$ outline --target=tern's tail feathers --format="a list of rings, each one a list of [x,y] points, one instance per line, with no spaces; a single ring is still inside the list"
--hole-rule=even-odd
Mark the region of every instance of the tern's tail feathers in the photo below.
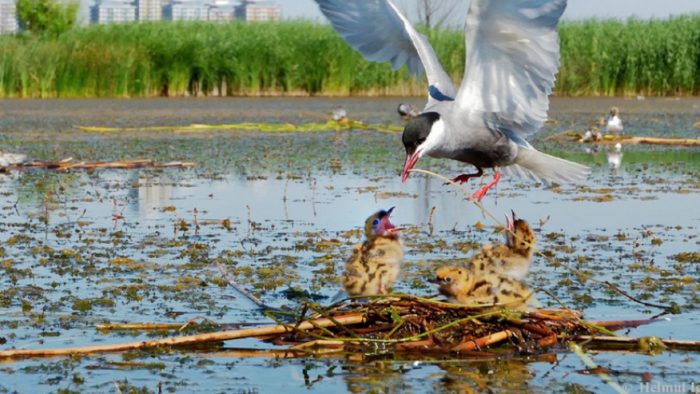
[[[585,178],[590,172],[590,168],[586,166],[549,155],[538,151],[534,149],[520,148],[518,154],[515,164],[504,168],[504,171],[511,174],[543,181],[547,183],[554,182],[560,183],[577,181]]]

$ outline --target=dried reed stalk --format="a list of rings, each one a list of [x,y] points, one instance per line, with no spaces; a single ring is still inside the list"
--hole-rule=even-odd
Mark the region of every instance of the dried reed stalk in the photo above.
[[[295,327],[288,325],[283,325],[235,330],[167,338],[156,340],[132,342],[119,344],[53,349],[21,349],[0,351],[0,358],[60,356],[80,354],[115,352],[164,346],[179,346],[221,341],[244,338],[284,334],[295,330],[309,330],[317,326],[324,327],[335,326],[335,322],[329,319],[323,318],[312,321],[304,321]],[[359,313],[335,317],[334,320],[344,325],[353,325],[365,322],[365,316]]]

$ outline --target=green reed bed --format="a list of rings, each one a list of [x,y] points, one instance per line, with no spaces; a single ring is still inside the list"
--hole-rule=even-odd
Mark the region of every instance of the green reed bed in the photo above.
[[[343,42],[329,26],[305,21],[275,23],[176,23],[166,22],[90,27],[72,30],[58,37],[0,36],[0,97],[121,97],[198,94],[232,95],[295,94],[359,95],[424,94],[423,81],[414,79],[404,69],[394,72],[389,65],[366,62]],[[697,94],[700,88],[700,15],[661,21],[597,21],[569,22],[561,25],[562,63],[557,89],[559,95],[646,95]],[[456,79],[461,76],[464,65],[464,45],[461,31],[429,31],[430,39],[449,74]]]
[[[564,24],[560,31],[562,50],[561,68],[558,78],[557,90],[560,94],[573,95],[697,95],[700,91],[700,15],[678,17],[661,21],[642,21],[631,19],[625,22],[590,20]]]

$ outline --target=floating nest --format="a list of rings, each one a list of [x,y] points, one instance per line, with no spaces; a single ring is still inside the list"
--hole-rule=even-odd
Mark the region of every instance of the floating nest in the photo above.
[[[452,304],[409,295],[392,295],[365,299],[352,299],[326,307],[306,302],[300,314],[268,309],[267,314],[281,323],[277,325],[208,332],[194,335],[181,335],[151,340],[113,344],[101,344],[73,348],[11,349],[0,351],[0,360],[113,352],[160,347],[196,347],[202,344],[255,337],[287,348],[276,352],[293,356],[339,352],[404,353],[414,352],[442,354],[457,353],[465,355],[504,354],[536,354],[552,346],[583,342],[602,349],[623,349],[648,352],[671,348],[700,351],[700,343],[692,341],[679,341],[654,338],[631,338],[614,336],[611,331],[653,323],[656,319],[600,322],[588,322],[582,319],[581,313],[570,309],[535,309],[522,312],[499,306],[468,306]],[[100,324],[97,329],[108,330],[183,329],[189,322],[183,326],[168,324]],[[215,324],[208,329],[224,328]]]
[[[630,326],[619,322],[590,323],[583,320],[580,312],[567,309],[534,309],[524,312],[498,306],[466,306],[442,302],[424,298],[403,295],[386,297],[373,297],[369,299],[351,299],[326,308],[318,308],[308,304],[300,316],[296,316],[297,324],[289,324],[291,331],[266,338],[277,345],[291,345],[293,349],[306,348],[322,348],[334,350],[360,351],[367,348],[401,352],[467,352],[484,351],[491,346],[501,343],[512,350],[524,353],[537,353],[542,349],[586,335],[609,333],[611,329]],[[300,322],[317,322],[308,329],[302,329]],[[307,312],[313,320],[305,318]]]

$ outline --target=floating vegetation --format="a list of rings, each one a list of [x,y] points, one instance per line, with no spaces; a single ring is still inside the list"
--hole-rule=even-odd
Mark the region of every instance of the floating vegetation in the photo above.
[[[2,170],[28,168],[36,168],[56,170],[70,170],[75,169],[82,170],[105,169],[132,169],[152,167],[153,168],[191,168],[196,166],[194,162],[175,161],[160,163],[147,159],[125,160],[104,162],[106,161],[93,161],[95,162],[76,161],[72,158],[68,158],[60,161],[48,161],[34,160],[12,165],[1,169]]]
[[[360,121],[346,119],[338,121],[330,120],[324,123],[306,123],[297,125],[288,123],[283,124],[277,123],[250,123],[207,125],[209,124],[195,124],[184,126],[159,126],[119,128],[111,127],[83,126],[75,126],[76,129],[83,131],[101,133],[126,132],[155,132],[159,131],[182,132],[239,131],[251,131],[267,133],[288,132],[308,132],[329,131],[352,130],[366,130],[384,132],[399,132],[403,131],[404,126],[376,124],[366,124]]]
[[[686,263],[700,263],[700,252],[683,252],[672,256],[673,259],[679,262]]]

